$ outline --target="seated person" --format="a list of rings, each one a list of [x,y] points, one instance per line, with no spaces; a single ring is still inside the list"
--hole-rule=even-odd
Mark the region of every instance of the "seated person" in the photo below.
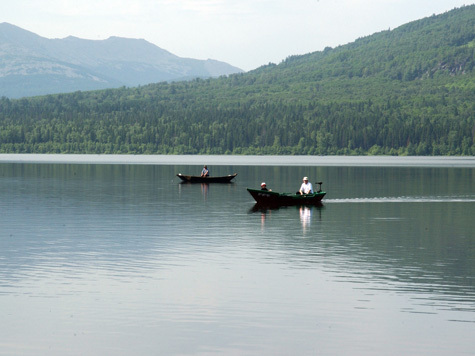
[[[309,177],[304,177],[303,180],[303,182],[298,193],[299,194],[303,195],[304,194],[309,194],[313,193],[313,188],[311,183],[309,183],[308,178]]]
[[[267,191],[268,190],[266,186],[266,184],[267,183],[263,182],[261,184],[261,190],[263,190]],[[270,188],[269,191],[271,191]]]
[[[209,175],[209,171],[206,165],[203,168],[202,172],[201,173],[201,177],[208,177]]]

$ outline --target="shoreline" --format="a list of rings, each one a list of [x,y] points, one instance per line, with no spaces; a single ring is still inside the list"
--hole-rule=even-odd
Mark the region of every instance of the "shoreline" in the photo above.
[[[0,163],[60,164],[127,164],[150,165],[200,165],[204,164],[213,165],[247,165],[251,166],[260,165],[267,166],[271,165],[276,166],[366,166],[405,167],[452,167],[475,168],[475,156],[469,156],[282,156],[228,155],[144,155],[90,154],[0,154]]]

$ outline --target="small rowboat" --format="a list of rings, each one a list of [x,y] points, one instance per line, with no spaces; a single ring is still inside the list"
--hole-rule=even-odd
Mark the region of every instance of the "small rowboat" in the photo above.
[[[233,178],[237,176],[237,173],[225,176],[212,176],[204,177],[198,176],[184,175],[180,173],[176,175],[184,182],[193,183],[230,183]]]
[[[298,194],[286,193],[280,193],[272,191],[268,191],[256,189],[247,188],[248,192],[252,195],[258,205],[265,206],[282,206],[305,205],[322,205],[321,201],[326,194],[326,192],[320,190],[314,193],[302,195]]]

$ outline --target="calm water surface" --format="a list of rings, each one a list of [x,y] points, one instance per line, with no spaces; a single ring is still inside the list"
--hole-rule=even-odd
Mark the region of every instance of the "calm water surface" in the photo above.
[[[0,163],[0,355],[444,355],[471,355],[475,353],[475,167],[443,165],[400,166],[356,165],[260,165],[242,166],[242,158],[226,157],[227,164],[208,162],[212,175],[239,173],[233,184],[180,184],[176,173],[197,174],[202,167],[183,158],[184,164],[133,164]],[[262,180],[274,191],[296,192],[304,175],[313,182],[322,181],[327,194],[322,207],[292,207],[268,210],[256,208],[245,187],[258,187]]]

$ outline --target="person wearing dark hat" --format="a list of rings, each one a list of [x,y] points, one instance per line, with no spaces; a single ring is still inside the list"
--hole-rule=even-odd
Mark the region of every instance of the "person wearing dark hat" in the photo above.
[[[312,184],[308,181],[308,177],[304,177],[303,180],[303,182],[300,188],[299,193],[299,194],[303,195],[304,194],[309,194],[313,193],[313,189]]]
[[[209,171],[206,165],[204,165],[204,167],[201,173],[201,177],[208,177],[209,175]]]

